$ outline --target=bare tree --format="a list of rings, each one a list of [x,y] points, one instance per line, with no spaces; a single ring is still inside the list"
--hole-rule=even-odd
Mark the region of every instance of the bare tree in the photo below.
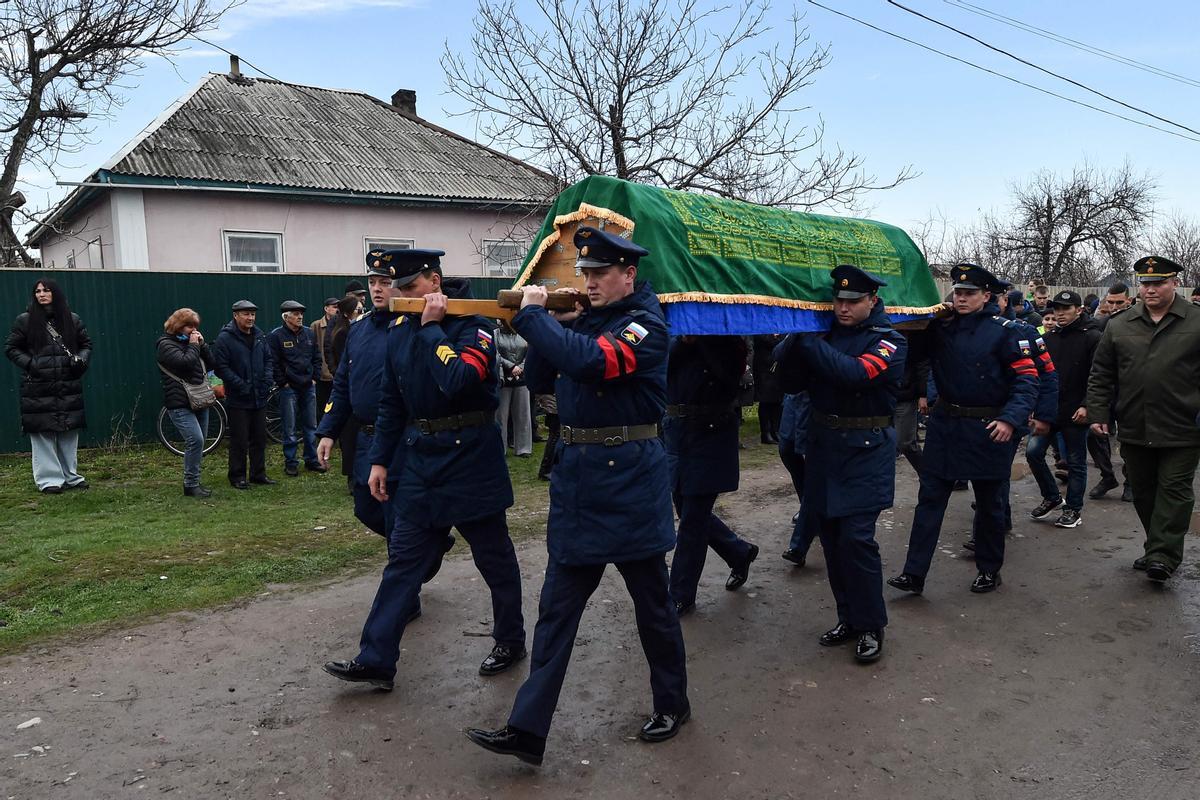
[[[34,216],[21,208],[26,200],[16,189],[21,168],[29,164],[41,164],[52,172],[63,154],[77,151],[89,132],[85,120],[103,116],[122,103],[120,80],[137,73],[147,56],[170,55],[172,48],[190,35],[212,28],[230,4],[205,0],[0,0],[0,150],[3,154],[3,170],[0,174],[0,266],[33,266],[33,262],[16,235],[15,214],[31,220]]]
[[[1156,185],[1148,175],[1135,175],[1130,165],[1126,164],[1109,173],[1084,165],[1065,178],[1043,170],[1024,185],[1014,186],[1014,214],[1007,222],[985,217],[984,225],[996,238],[999,249],[997,262],[1010,269],[1010,277],[1022,279],[1040,275],[1051,285],[1090,285],[1104,271],[1126,268],[1143,228],[1152,217]]]
[[[1147,238],[1146,247],[1149,253],[1169,258],[1181,266],[1184,270],[1179,279],[1181,284],[1190,286],[1200,282],[1200,222],[1175,211],[1155,224]]]
[[[795,18],[786,44],[767,46],[767,0],[739,0],[732,6],[701,8],[698,0],[535,0],[536,14],[510,0],[479,0],[469,59],[447,47],[441,59],[450,93],[465,100],[481,131],[496,146],[548,170],[566,183],[593,173],[760,203],[793,207],[848,206],[865,191],[892,187],[913,175],[908,168],[884,182],[864,172],[862,158],[839,148],[823,149],[824,122],[799,125],[799,96],[831,58],[828,46],[810,46],[807,31]]]

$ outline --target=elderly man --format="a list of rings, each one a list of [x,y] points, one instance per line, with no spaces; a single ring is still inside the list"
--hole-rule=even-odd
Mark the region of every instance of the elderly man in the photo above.
[[[280,306],[282,324],[267,334],[274,364],[274,380],[279,389],[285,474],[292,478],[298,475],[297,452],[302,439],[305,465],[306,470],[322,473],[328,470],[318,460],[316,449],[316,381],[323,366],[315,335],[312,330],[304,326],[305,306],[294,300],[286,300]]]
[[[1200,428],[1197,424],[1197,412],[1200,408],[1200,309],[1177,294],[1179,265],[1160,256],[1148,256],[1135,263],[1142,303],[1110,321],[1096,349],[1087,393],[1087,416],[1096,435],[1108,435],[1114,414],[1120,425],[1117,435],[1128,471],[1134,506],[1146,532],[1144,555],[1134,561],[1134,569],[1145,570],[1150,581],[1165,583],[1181,562],[1194,502],[1192,482],[1200,455]]]
[[[269,485],[277,482],[267,476],[265,464],[266,432],[266,407],[273,383],[274,363],[266,335],[256,324],[257,305],[248,300],[240,300],[232,305],[233,319],[221,329],[211,349],[215,363],[215,372],[225,385],[225,404],[229,422],[229,456],[228,479],[235,489],[248,490],[251,483]],[[249,462],[249,477],[247,481],[247,457]]]

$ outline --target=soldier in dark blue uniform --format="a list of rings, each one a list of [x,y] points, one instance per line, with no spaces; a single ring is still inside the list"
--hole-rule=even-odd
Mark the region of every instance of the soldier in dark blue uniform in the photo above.
[[[930,411],[918,499],[905,567],[901,575],[888,579],[889,586],[920,594],[933,557],[949,497],[956,480],[971,480],[976,497],[976,564],[979,572],[970,589],[977,593],[991,592],[1000,585],[999,571],[1003,563],[1005,529],[1003,495],[1017,447],[1017,430],[1025,424],[1036,403],[1039,373],[1030,354],[1022,352],[1020,331],[1013,322],[986,311],[990,289],[996,285],[996,277],[979,266],[964,264],[954,268],[953,318],[931,322],[925,333],[939,399]]]
[[[670,592],[680,617],[694,610],[697,588],[709,546],[731,569],[725,589],[736,590],[746,582],[750,565],[757,557],[760,548],[738,537],[713,511],[718,494],[737,490],[739,478],[738,418],[735,406],[746,358],[745,340],[737,336],[683,336],[672,339],[668,360],[667,409],[662,431],[671,470],[673,500],[679,517],[678,538],[670,572]]]
[[[463,278],[443,278],[439,260],[442,250],[388,250],[378,261],[396,271],[394,281],[403,296],[426,298],[422,314],[402,314],[390,323],[374,439],[367,457],[372,465],[368,482],[373,496],[382,503],[392,498],[403,513],[394,515],[388,541],[388,563],[362,633],[359,656],[349,662],[327,662],[324,670],[341,679],[392,689],[403,629],[418,609],[421,583],[440,561],[451,526],[457,529],[470,544],[473,558],[492,595],[494,648],[479,668],[482,675],[496,675],[508,669],[526,656],[518,565],[504,515],[514,499],[495,413],[499,395],[492,322],[477,316],[445,317],[447,296],[469,297],[469,283]],[[405,451],[398,479],[390,473],[398,447]]]
[[[320,464],[316,452],[316,380],[320,376],[322,363],[314,332],[303,324],[306,307],[297,301],[287,300],[280,307],[283,324],[269,332],[267,339],[272,350],[274,365],[274,381],[279,390],[279,397],[283,438],[282,444],[285,463],[285,474],[295,478],[298,474],[297,450],[302,436],[305,467],[308,471],[324,472],[328,469]]]
[[[776,358],[786,391],[808,390],[811,401],[803,511],[820,537],[838,613],[838,624],[819,638],[820,645],[831,646],[857,639],[855,659],[867,664],[880,659],[887,617],[882,595],[882,566],[874,532],[879,513],[893,504],[895,475],[896,446],[892,415],[895,405],[893,390],[903,379],[907,344],[905,338],[893,329],[876,292],[886,284],[849,264],[832,269],[835,323],[827,335],[792,334],[776,349]]]
[[[512,323],[530,345],[526,363],[527,380],[539,392],[554,384],[561,424],[561,437],[551,480],[547,543],[549,556],[541,597],[529,677],[519,691],[506,727],[496,730],[469,729],[466,736],[486,749],[539,765],[583,612],[608,563],[615,563],[633,600],[640,639],[650,667],[654,713],[638,734],[644,741],[659,742],[673,737],[690,716],[683,637],[669,591],[665,555],[675,544],[667,456],[657,430],[666,406],[668,335],[662,310],[650,285],[636,281],[636,264],[647,251],[625,240],[584,225],[574,235],[591,309],[553,318],[545,311],[546,289],[526,286],[522,308]]]
[[[784,394],[779,433],[779,452],[781,460],[788,472],[799,501],[803,504],[806,464],[807,433],[811,408],[807,392]],[[793,528],[788,547],[780,556],[798,567],[805,566],[808,551],[816,534],[811,521],[804,518],[802,506],[791,519]]]

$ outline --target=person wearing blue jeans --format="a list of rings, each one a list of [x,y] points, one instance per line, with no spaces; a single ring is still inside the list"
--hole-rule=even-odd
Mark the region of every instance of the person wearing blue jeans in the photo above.
[[[183,483],[186,495],[188,489],[200,489],[201,467],[208,423],[209,409],[195,411],[190,408],[171,408],[166,411],[185,442]],[[201,492],[192,492],[198,496]]]
[[[211,496],[211,491],[200,483],[201,469],[210,409],[193,410],[184,384],[197,385],[207,380],[207,373],[215,364],[215,359],[199,330],[200,318],[191,308],[182,308],[175,311],[164,324],[164,333],[156,343],[156,358],[161,374],[165,410],[185,442],[183,488],[185,496],[204,498]]]
[[[1043,498],[1043,505],[1050,505],[1043,517],[1063,503],[1063,498],[1053,474],[1044,457],[1056,434],[1061,435],[1064,443],[1063,453],[1068,466],[1065,507],[1077,513],[1065,521],[1061,518],[1055,523],[1060,527],[1074,527],[1079,524],[1086,486],[1087,470],[1087,426],[1071,424],[1059,429],[1052,429],[1052,433],[1042,436],[1030,436],[1026,451],[1026,457]]]
[[[312,471],[322,471],[316,454],[316,384],[311,384],[306,387],[297,389],[288,386],[280,390],[279,394],[282,434],[282,445],[285,462],[285,471],[298,471],[298,455],[302,435],[303,439],[303,455],[306,468]]]
[[[310,471],[325,472],[326,468],[321,463],[316,451],[316,380],[320,377],[322,363],[314,332],[303,324],[305,307],[297,301],[289,300],[281,304],[281,318],[284,324],[271,331],[268,338],[273,357],[275,385],[279,387],[279,402],[286,476],[293,477],[298,475],[297,452],[301,434],[303,435],[305,468]]]

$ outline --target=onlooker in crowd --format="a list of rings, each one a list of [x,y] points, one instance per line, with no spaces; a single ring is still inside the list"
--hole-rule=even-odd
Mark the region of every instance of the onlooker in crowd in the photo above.
[[[356,316],[361,316],[368,301],[368,291],[361,281],[357,280],[350,280],[345,286],[343,294],[347,296],[351,295],[355,296],[358,301],[358,307]]]
[[[183,492],[185,496],[207,498],[213,493],[201,484],[201,466],[208,428],[209,408],[193,410],[183,383],[197,385],[207,380],[207,372],[216,365],[208,345],[199,330],[200,318],[191,308],[179,308],[164,322],[164,334],[156,341],[157,363],[160,368],[165,409],[185,442],[183,469]]]
[[[1134,562],[1134,569],[1144,569],[1152,582],[1165,582],[1180,564],[1194,504],[1192,483],[1200,456],[1200,429],[1197,425],[1197,411],[1200,407],[1200,310],[1176,294],[1178,265],[1169,259],[1150,255],[1135,263],[1142,303],[1111,321],[1097,347],[1088,388],[1087,413],[1096,434],[1108,435],[1114,399],[1120,427],[1117,433],[1132,489],[1134,506],[1146,532],[1144,555]]]
[[[1088,451],[1100,474],[1100,480],[1088,495],[1093,499],[1101,499],[1110,491],[1122,485],[1116,478],[1112,462],[1111,434],[1115,433],[1119,421],[1112,418],[1109,424],[1110,435],[1099,435],[1090,427],[1088,437]],[[1119,282],[1110,286],[1096,319],[1102,333],[1111,320],[1131,306],[1128,285]],[[1132,502],[1133,496],[1128,480],[1127,468],[1122,464],[1122,471],[1125,482],[1121,500],[1125,502]]]
[[[56,495],[66,489],[87,489],[87,481],[77,472],[77,453],[79,430],[86,427],[82,380],[90,362],[92,343],[79,317],[70,310],[65,293],[54,280],[40,279],[33,286],[31,301],[26,311],[18,316],[6,341],[5,354],[23,373],[19,390],[22,428],[31,439],[33,477],[40,492]]]
[[[337,302],[337,312],[327,325],[325,352],[330,371],[335,374],[341,361],[350,327],[361,315],[361,303],[356,293],[349,290],[345,297]],[[342,455],[341,473],[346,478],[349,492],[354,494],[354,465],[360,424],[352,417],[346,421],[338,438],[338,445]],[[358,281],[352,281],[346,285],[348,290],[356,284],[361,286]]]
[[[766,334],[753,336],[751,361],[755,394],[758,404],[760,435],[760,441],[765,444],[778,444],[784,394],[778,378],[772,368],[774,364],[773,355],[774,348],[783,340],[784,336],[776,334]]]
[[[503,322],[496,332],[496,350],[501,370],[501,383],[499,395],[499,405],[496,414],[506,452],[509,445],[508,433],[511,416],[512,446],[515,454],[520,457],[529,457],[532,452],[532,430],[531,425],[529,391],[524,379],[524,366],[528,345],[507,322]]]
[[[1200,286],[1193,288],[1190,298],[1191,303],[1195,305],[1200,305]]]
[[[233,488],[245,490],[252,483],[268,485],[277,483],[268,477],[265,464],[266,432],[266,406],[272,389],[274,364],[266,335],[255,325],[257,306],[247,300],[240,300],[232,305],[233,319],[221,329],[212,347],[216,375],[224,382],[226,394],[225,406],[229,423],[229,455],[228,478]],[[247,475],[247,457],[249,461],[249,471]]]
[[[1097,294],[1093,293],[1089,293],[1083,300],[1083,312],[1090,316],[1094,316],[1099,305],[1099,298]]]
[[[333,374],[325,354],[326,340],[326,331],[330,320],[337,312],[337,297],[326,298],[323,305],[325,314],[310,325],[312,330],[321,361],[321,369],[316,386],[316,413],[318,422],[323,415],[325,406],[328,402],[332,388]]]
[[[1044,336],[1045,344],[1058,376],[1058,393],[1057,416],[1047,432],[1030,436],[1026,452],[1027,460],[1040,489],[1043,501],[1030,515],[1036,519],[1043,519],[1064,503],[1057,483],[1045,460],[1046,452],[1051,442],[1059,436],[1068,471],[1066,507],[1054,524],[1058,527],[1071,528],[1080,525],[1087,473],[1087,418],[1086,399],[1088,378],[1095,349],[1102,335],[1098,327],[1082,310],[1082,301],[1076,292],[1065,290],[1055,294],[1050,303],[1058,328]]]
[[[1049,287],[1043,284],[1035,286],[1033,293],[1033,306],[1035,311],[1045,317],[1049,311],[1049,306],[1048,306],[1050,294]]]
[[[552,393],[536,394],[536,400],[540,409],[544,412],[547,428],[546,444],[538,474],[538,478],[545,481],[549,480],[555,462],[557,446],[559,442],[561,429],[558,413],[556,396]]]
[[[298,475],[297,451],[302,434],[305,470],[322,473],[328,471],[319,462],[316,451],[316,378],[320,373],[322,364],[314,333],[303,325],[305,306],[294,300],[289,300],[280,305],[282,324],[268,335],[274,367],[274,381],[279,390],[279,403],[282,431],[282,443],[286,475],[293,477]]]
[[[1013,289],[1007,294],[1008,305],[1012,310],[1012,317],[1039,329],[1042,325],[1042,315],[1038,313],[1024,296],[1019,289]]]

